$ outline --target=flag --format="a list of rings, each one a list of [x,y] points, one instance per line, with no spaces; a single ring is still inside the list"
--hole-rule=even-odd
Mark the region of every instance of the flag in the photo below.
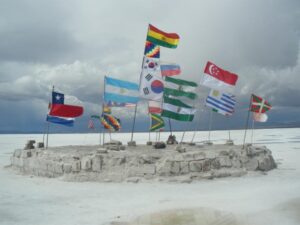
[[[154,44],[169,48],[176,48],[179,42],[179,35],[175,33],[167,33],[162,31],[150,24],[149,25],[147,36],[147,41],[149,41],[153,43]]]
[[[74,123],[75,119],[73,118],[66,118],[53,116],[47,115],[46,121],[53,123],[62,125],[72,127],[74,126]]]
[[[112,131],[119,131],[121,128],[121,124],[119,119],[111,115],[103,114],[102,113],[101,120],[102,125],[103,123],[104,128],[109,130]]]
[[[212,108],[213,110],[214,111],[226,116],[232,115],[234,112],[235,102],[236,104],[235,96],[230,94],[223,93],[217,90],[211,90],[209,95],[206,99],[206,106],[208,106]]]
[[[185,80],[172,78],[173,77],[165,77],[165,84],[164,91],[164,95],[168,96],[172,96],[181,97],[181,96],[186,97],[190,99],[195,99],[197,96],[195,92],[195,88],[198,86],[197,83]]]
[[[164,125],[164,121],[161,116],[160,116],[156,114],[151,113],[150,115],[151,117],[151,124],[150,131],[155,131],[159,129],[164,127],[165,123]]]
[[[162,110],[161,108],[161,104],[163,104],[159,101],[148,101],[148,112],[151,113],[155,113],[160,114]]]
[[[163,95],[164,87],[163,81],[161,77],[161,75],[159,63],[159,59],[144,57],[143,63],[143,67],[140,80],[140,87],[139,91],[140,93],[140,97],[145,99],[152,100],[159,100],[161,99]]]
[[[135,107],[136,105],[137,104],[131,103],[126,103],[122,102],[122,103],[111,101],[109,101],[104,104],[108,107]]]
[[[259,113],[264,113],[272,108],[272,106],[264,99],[260,97],[253,94],[252,93],[251,103],[251,107],[250,111],[256,112]]]
[[[88,128],[91,129],[95,129],[94,123],[93,120],[90,119],[88,122]]]
[[[230,72],[224,70],[218,67],[214,64],[210,62],[207,62],[204,72],[205,73],[202,81],[202,85],[209,87],[213,89],[222,91],[228,93],[233,93],[238,77],[237,75]]]
[[[160,46],[154,44],[148,41],[146,41],[144,55],[151,58],[160,58]]]
[[[161,75],[164,76],[170,76],[179,75],[181,72],[180,66],[177,64],[161,64],[160,67],[161,71]]]
[[[263,113],[259,113],[253,112],[253,120],[257,122],[266,122],[268,118],[267,114]]]
[[[139,101],[138,92],[139,89],[138,84],[113,78],[112,78],[105,76],[104,83],[105,81],[104,100],[105,102],[109,102],[109,101],[121,103],[132,103],[136,104]]]
[[[50,110],[49,114],[50,116],[63,117],[72,118],[81,116],[83,113],[83,107],[79,106],[72,105],[68,104],[65,104],[65,96],[64,94],[52,91],[52,104],[50,104]],[[74,102],[77,100],[77,101],[79,100],[75,97],[73,96],[68,96],[67,100],[68,99]]]
[[[194,115],[196,111],[194,108],[188,105],[177,99],[166,97],[168,96],[164,96],[164,101],[162,107],[162,111],[161,116],[166,117],[177,120],[182,121],[192,121],[194,117]]]

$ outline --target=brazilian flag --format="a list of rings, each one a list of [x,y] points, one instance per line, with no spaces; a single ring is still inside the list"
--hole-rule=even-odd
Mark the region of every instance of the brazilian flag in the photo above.
[[[151,118],[151,124],[150,131],[155,131],[159,129],[164,127],[165,123],[164,125],[164,119],[163,121],[162,117],[157,114],[150,113],[152,114],[150,114]]]

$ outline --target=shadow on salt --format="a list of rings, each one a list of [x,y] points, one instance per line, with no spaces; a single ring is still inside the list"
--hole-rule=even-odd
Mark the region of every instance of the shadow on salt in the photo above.
[[[231,213],[211,209],[207,208],[193,208],[191,209],[178,209],[162,211],[154,213],[141,216],[130,222],[125,222],[115,221],[110,223],[110,225],[141,225],[242,225],[241,221],[240,221]]]

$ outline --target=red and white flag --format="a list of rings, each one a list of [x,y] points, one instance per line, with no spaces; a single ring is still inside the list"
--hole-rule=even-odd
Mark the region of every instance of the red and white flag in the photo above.
[[[148,101],[148,109],[149,113],[153,113],[160,114],[162,110],[161,107],[161,102],[159,101]]]
[[[204,72],[204,76],[202,81],[202,85],[209,87],[213,89],[229,93],[233,93],[234,92],[234,88],[238,79],[238,75],[222,69],[210,62],[207,62]]]
[[[259,113],[253,112],[253,120],[257,122],[266,122],[268,118],[267,114],[263,113]]]

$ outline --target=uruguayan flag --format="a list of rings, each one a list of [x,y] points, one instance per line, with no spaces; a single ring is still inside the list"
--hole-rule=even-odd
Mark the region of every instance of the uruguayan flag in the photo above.
[[[213,108],[213,110],[223,115],[228,116],[233,114],[234,112],[235,102],[236,104],[235,96],[230,94],[223,93],[219,91],[215,90],[211,90],[210,94],[209,95],[206,100],[206,106]]]
[[[137,103],[139,99],[139,88],[138,84],[137,84],[130,82],[116,79],[108,77],[105,77],[105,82],[104,99],[105,103],[110,101],[118,103]]]

